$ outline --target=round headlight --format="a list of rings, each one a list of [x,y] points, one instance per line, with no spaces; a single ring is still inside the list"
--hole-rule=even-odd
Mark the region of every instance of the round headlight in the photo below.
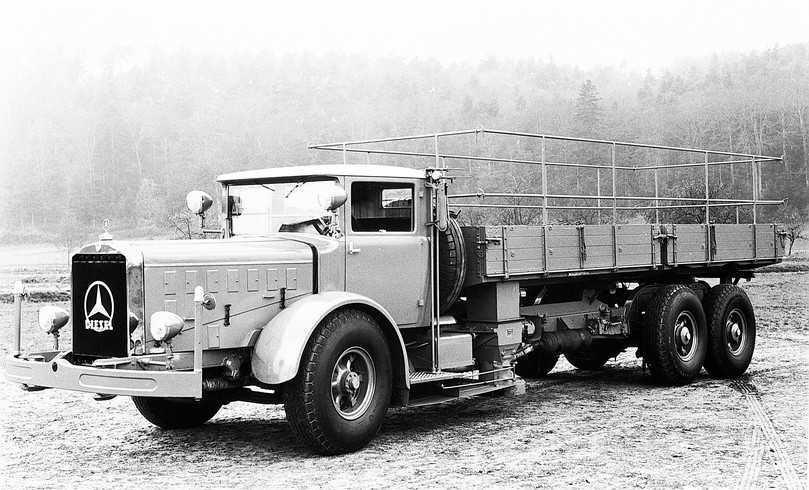
[[[179,316],[173,313],[165,311],[159,311],[152,314],[150,318],[149,330],[153,339],[157,341],[162,341],[170,339],[180,333],[184,325],[184,320]]]
[[[186,199],[187,208],[194,214],[202,215],[212,205],[213,201],[210,195],[202,191],[195,190],[188,193]]]
[[[39,327],[46,333],[55,333],[67,323],[69,319],[69,314],[65,309],[55,306],[49,305],[41,308],[38,314],[38,319]]]

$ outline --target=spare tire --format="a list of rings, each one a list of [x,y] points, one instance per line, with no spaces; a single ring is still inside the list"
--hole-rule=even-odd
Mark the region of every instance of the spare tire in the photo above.
[[[438,243],[440,312],[445,313],[459,298],[466,274],[466,261],[463,237],[460,225],[454,218],[449,218],[447,229],[443,232],[439,232]]]

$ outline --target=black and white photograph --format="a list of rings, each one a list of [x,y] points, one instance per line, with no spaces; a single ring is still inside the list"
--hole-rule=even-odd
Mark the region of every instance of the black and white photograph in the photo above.
[[[40,0],[0,3],[0,486],[7,488],[157,489],[162,488],[661,488],[804,489],[809,487],[809,3],[804,0],[642,0],[333,2]]]

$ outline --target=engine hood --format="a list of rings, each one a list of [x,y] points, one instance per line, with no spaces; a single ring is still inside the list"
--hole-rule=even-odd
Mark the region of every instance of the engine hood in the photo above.
[[[143,254],[144,266],[181,266],[265,263],[281,262],[285,263],[300,262],[310,262],[312,258],[312,248],[307,244],[279,237],[257,239],[241,238],[228,239],[170,240],[130,242]]]
[[[311,262],[315,250],[319,253],[325,253],[333,250],[336,246],[336,241],[330,238],[294,233],[288,233],[262,237],[237,237],[229,239],[157,240],[127,241],[110,240],[84,246],[78,253],[105,253],[117,251],[123,252],[131,262],[140,262],[147,267],[243,264],[259,263],[263,264],[276,262],[280,263]]]
[[[220,349],[247,347],[254,332],[260,329],[283,308],[306,296],[325,290],[341,290],[343,286],[340,264],[343,256],[340,241],[327,237],[297,233],[286,233],[267,236],[221,239],[130,241],[103,240],[86,246],[73,255],[71,270],[75,312],[88,311],[86,298],[95,284],[102,283],[92,293],[100,296],[102,287],[111,299],[100,303],[110,310],[109,317],[103,334],[109,334],[109,342],[103,345],[97,341],[97,331],[74,325],[74,347],[77,338],[85,340],[83,356],[121,356],[129,352],[142,352],[150,340],[149,325],[151,314],[157,311],[167,311],[179,315],[186,320],[195,316],[194,292],[199,285],[214,298],[213,309],[203,309],[202,321],[206,328],[208,347]],[[174,353],[193,351],[193,336],[180,336],[172,341]],[[139,318],[143,327],[127,333],[127,316],[111,313],[113,303],[118,305],[116,311],[128,312],[129,318]],[[83,318],[96,322],[92,308]]]

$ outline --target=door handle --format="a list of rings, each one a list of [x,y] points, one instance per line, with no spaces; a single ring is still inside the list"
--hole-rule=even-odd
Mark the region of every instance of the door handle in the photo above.
[[[349,242],[348,249],[348,254],[352,255],[357,254],[358,254],[362,251],[361,250],[360,248],[355,248],[353,242]]]

